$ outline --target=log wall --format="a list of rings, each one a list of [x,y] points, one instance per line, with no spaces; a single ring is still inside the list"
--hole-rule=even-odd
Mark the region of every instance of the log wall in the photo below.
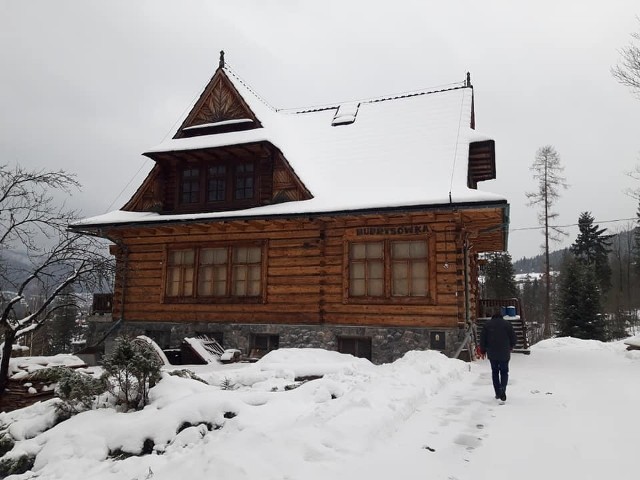
[[[122,318],[126,321],[161,322],[203,322],[256,324],[261,323],[283,324],[389,326],[455,328],[465,321],[463,244],[468,232],[459,214],[453,211],[404,214],[327,217],[322,218],[233,221],[115,229],[109,233],[121,247],[114,248],[120,269],[114,296],[114,319]],[[266,266],[264,273],[266,294],[260,303],[169,303],[163,298],[166,249],[183,245],[205,245],[210,242],[235,243],[233,242],[260,241],[265,242]],[[359,302],[347,297],[348,284],[345,280],[348,270],[346,243],[351,240],[366,241],[383,238],[396,240],[416,237],[390,234],[358,236],[358,229],[365,228],[395,230],[417,227],[419,232],[426,226],[428,233],[419,235],[430,239],[430,282],[434,282],[432,299],[398,299],[385,303]]]

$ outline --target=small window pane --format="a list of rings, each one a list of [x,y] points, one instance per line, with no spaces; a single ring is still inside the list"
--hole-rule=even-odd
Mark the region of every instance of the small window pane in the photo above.
[[[416,241],[411,243],[411,258],[426,258],[427,254],[427,242],[423,241]]]
[[[365,263],[361,262],[355,263],[355,261],[352,265],[351,272],[351,278],[354,279],[364,279],[365,277]]]
[[[371,280],[369,283],[369,293],[368,291],[369,296],[382,296],[384,293],[384,281],[381,279],[377,279],[375,280]]]
[[[252,247],[247,249],[248,250],[247,255],[247,262],[250,263],[257,263],[261,261],[261,248],[257,247]]]
[[[392,258],[408,258],[410,255],[410,242],[392,242]]]
[[[372,279],[380,279],[384,278],[384,264],[381,262],[370,262],[368,263],[369,267],[369,278]]]
[[[351,246],[351,258],[354,259],[362,259],[366,257],[366,245],[361,243],[352,243]]]
[[[356,279],[352,278],[350,284],[350,294],[353,296],[365,296],[366,291],[365,288],[365,283],[364,279]]]
[[[367,243],[366,246],[366,254],[367,258],[382,258],[383,256],[383,243],[379,242],[381,243]]]

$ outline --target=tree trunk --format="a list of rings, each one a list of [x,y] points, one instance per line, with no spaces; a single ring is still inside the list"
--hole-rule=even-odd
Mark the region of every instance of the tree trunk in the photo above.
[[[549,246],[549,207],[548,190],[549,188],[548,181],[547,162],[545,162],[545,173],[544,196],[544,209],[545,231],[545,275],[546,291],[545,298],[544,321],[544,325],[543,334],[544,338],[551,338],[550,321],[550,285],[551,281],[550,277]]]
[[[4,344],[2,350],[2,358],[0,364],[0,395],[4,394],[8,382],[9,368],[9,364],[13,347],[14,341],[15,343],[16,333],[10,329],[6,329],[4,335]]]

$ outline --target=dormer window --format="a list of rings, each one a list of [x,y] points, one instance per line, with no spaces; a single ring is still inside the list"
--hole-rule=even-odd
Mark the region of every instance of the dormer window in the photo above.
[[[200,170],[197,168],[190,167],[182,171],[182,180],[181,199],[183,204],[191,204],[198,203],[200,200],[199,196],[200,190]]]
[[[252,199],[254,196],[254,167],[253,163],[244,163],[235,166],[235,199],[238,200]]]
[[[256,164],[252,161],[246,161],[229,160],[222,162],[203,162],[183,168],[179,175],[180,180],[179,205],[184,210],[191,211],[202,210],[200,211],[245,208],[252,205],[257,196],[256,189],[257,182],[256,173]]]
[[[207,200],[209,202],[216,202],[225,201],[226,197],[227,173],[226,165],[215,165],[208,168]]]

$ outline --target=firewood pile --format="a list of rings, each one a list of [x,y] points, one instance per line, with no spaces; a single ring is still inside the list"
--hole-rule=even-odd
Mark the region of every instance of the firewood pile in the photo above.
[[[55,383],[42,380],[33,380],[29,378],[31,374],[41,369],[62,366],[70,368],[85,368],[86,364],[80,359],[73,355],[61,354],[49,357],[19,357],[11,359],[10,368],[10,376],[5,391],[0,397],[0,411],[7,412],[32,405],[40,401],[51,399],[55,396]]]

